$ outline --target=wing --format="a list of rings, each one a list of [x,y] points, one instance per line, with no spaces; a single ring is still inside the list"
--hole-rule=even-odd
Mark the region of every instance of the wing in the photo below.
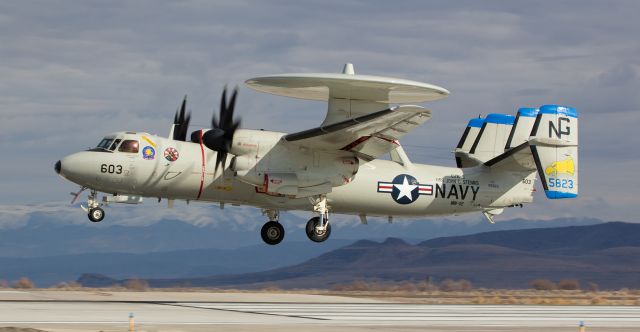
[[[358,117],[296,133],[289,134],[284,137],[285,141],[298,145],[314,149],[351,151],[364,160],[372,160],[395,149],[398,145],[398,140],[411,130],[425,122],[431,118],[431,111],[419,106],[405,105],[391,108]]]

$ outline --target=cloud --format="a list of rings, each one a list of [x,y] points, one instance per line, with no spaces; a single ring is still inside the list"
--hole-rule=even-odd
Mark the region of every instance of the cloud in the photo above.
[[[154,199],[146,199],[142,205],[111,204],[103,208],[106,212],[104,221],[92,225],[85,213],[80,207],[80,202],[71,207],[68,201],[62,201],[32,204],[0,204],[0,229],[24,227],[30,221],[43,221],[63,225],[85,225],[89,224],[93,227],[108,227],[113,225],[132,226],[145,226],[157,223],[164,220],[176,220],[198,226],[206,226],[216,228],[222,228],[226,231],[235,231],[240,230],[257,232],[267,220],[266,216],[262,215],[261,210],[253,207],[226,205],[222,210],[218,204],[206,202],[193,202],[189,204],[180,201],[176,201],[173,208],[168,208],[165,200],[158,202]],[[303,230],[307,221],[313,214],[309,211],[282,212],[280,220],[287,228],[293,228]],[[359,216],[332,215],[331,220],[333,228],[353,227],[360,224]],[[387,223],[386,218],[377,218],[369,217],[371,224]],[[401,222],[399,227],[412,221],[397,218]],[[83,201],[87,195],[83,195],[78,201]]]
[[[159,203],[149,198],[143,205],[133,206],[114,204],[104,207],[106,214],[105,221],[94,225],[100,227],[113,225],[144,226],[156,223],[163,220],[177,220],[198,226],[228,227],[252,230],[262,225],[264,217],[260,217],[259,209],[247,207],[234,207],[230,209],[221,210],[215,205],[208,203],[192,203],[188,205],[183,202],[176,202],[174,209],[167,208],[166,201]],[[17,204],[6,204],[0,205],[0,228],[12,228],[24,226],[29,220],[45,218],[47,222],[62,224],[86,224],[90,223],[85,213],[78,204],[70,207],[69,202],[58,201],[54,202],[21,205]]]

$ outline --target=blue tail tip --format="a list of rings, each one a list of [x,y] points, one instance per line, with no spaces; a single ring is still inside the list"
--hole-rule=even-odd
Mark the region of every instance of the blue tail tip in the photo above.
[[[526,117],[533,117],[535,118],[538,114],[540,110],[537,108],[523,107],[518,110],[518,115]]]
[[[468,126],[471,127],[481,128],[485,122],[485,119],[481,118],[475,118],[470,120],[469,119]]]
[[[578,113],[576,109],[572,107],[567,106],[555,105],[544,105],[539,108],[541,114],[558,114],[567,116],[575,118],[578,118]]]
[[[560,199],[573,198],[577,198],[578,194],[576,193],[563,192],[557,191],[545,190],[545,194],[548,199]]]
[[[493,114],[488,114],[485,119],[486,123],[504,124],[509,125],[513,125],[515,121],[515,116],[511,115],[504,114],[492,113]]]

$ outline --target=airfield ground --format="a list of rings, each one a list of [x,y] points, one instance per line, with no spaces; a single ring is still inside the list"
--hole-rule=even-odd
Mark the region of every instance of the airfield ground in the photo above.
[[[88,290],[0,290],[0,331],[26,332],[25,328],[62,332],[81,331],[128,331],[129,314],[133,313],[137,331],[301,331],[410,331],[538,331],[543,328],[555,331],[578,331],[579,321],[585,321],[587,331],[640,331],[640,306],[627,304],[634,295],[617,294],[599,295],[609,305],[553,305],[562,294],[550,291],[547,297],[539,292],[525,291],[501,294],[488,292],[481,297],[496,301],[508,301],[512,298],[528,301],[548,300],[549,305],[476,303],[479,291],[475,291],[465,298],[462,294],[414,294],[410,297],[399,294],[375,294],[371,292],[349,292],[351,296],[323,291],[296,292],[266,291],[155,291],[135,292],[92,289]],[[567,301],[591,301],[592,294],[566,293]]]

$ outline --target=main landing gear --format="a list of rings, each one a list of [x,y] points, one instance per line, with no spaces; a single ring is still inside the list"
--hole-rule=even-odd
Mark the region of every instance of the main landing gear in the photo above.
[[[313,217],[307,222],[306,227],[306,233],[309,239],[314,242],[322,242],[328,239],[331,233],[331,226],[326,219],[322,225],[321,222],[320,217]]]
[[[318,213],[318,216],[311,218],[307,223],[305,229],[307,235],[310,240],[317,243],[326,241],[329,237],[331,233],[331,225],[329,222],[329,209],[327,203],[326,196],[321,195],[309,199],[313,206],[314,212]],[[269,221],[264,224],[261,230],[261,236],[264,242],[270,245],[274,245],[278,244],[283,240],[285,233],[283,226],[279,222],[279,214],[278,210],[272,209],[262,209],[263,215],[268,215]]]
[[[319,213],[319,216],[311,218],[306,225],[306,233],[309,239],[314,242],[322,242],[328,239],[331,233],[331,226],[329,222],[328,213],[328,208],[326,198],[323,194],[316,198],[310,198],[310,200],[314,206],[313,208],[315,212]]]
[[[89,220],[93,222],[99,222],[103,220],[105,216],[105,212],[101,207],[102,204],[98,201],[97,196],[97,191],[92,189],[91,190],[87,200],[87,206],[80,205],[81,207],[88,215]]]
[[[266,214],[269,218],[269,221],[262,226],[261,232],[261,236],[264,242],[270,245],[274,245],[278,244],[283,240],[285,233],[284,227],[278,222],[279,218],[279,214],[278,210],[265,209],[262,214]]]

